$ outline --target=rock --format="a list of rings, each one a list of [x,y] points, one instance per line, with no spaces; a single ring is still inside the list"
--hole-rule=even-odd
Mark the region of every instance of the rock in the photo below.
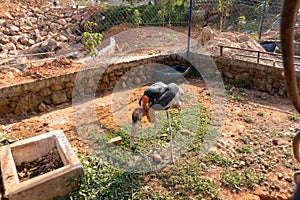
[[[125,89],[127,88],[127,86],[125,82],[122,82],[122,88]]]
[[[286,177],[285,180],[286,181],[290,183],[294,182],[292,181],[294,180],[290,177]]]
[[[69,17],[64,19],[68,22],[72,22],[73,18],[72,20],[72,17]]]
[[[249,73],[243,72],[245,73],[242,73],[235,75],[235,80],[248,80],[249,78]]]
[[[73,30],[69,27],[72,27],[72,24],[68,24],[68,28],[66,30],[67,35],[70,35],[68,36],[72,35]]]
[[[48,96],[52,94],[52,92],[50,88],[44,88],[39,92],[39,96],[40,95],[44,97]]]
[[[10,36],[10,41],[16,45],[18,44],[18,40],[19,40],[21,36],[20,35],[16,35],[11,37]]]
[[[45,29],[45,31],[42,31],[38,34],[36,34],[36,37],[39,37],[48,35],[48,33]]]
[[[61,84],[52,84],[51,87],[51,89],[56,91],[61,90],[63,89],[63,85]]]
[[[283,174],[279,172],[277,173],[277,177],[280,181],[283,177]]]
[[[67,97],[65,91],[61,91],[63,90],[59,91],[56,91],[52,93],[51,97],[52,103],[58,105],[56,104],[60,104],[63,103],[67,101]]]
[[[0,26],[6,26],[7,25],[7,21],[4,19],[0,19]]]
[[[14,111],[16,114],[19,113],[26,111],[27,111],[36,107],[41,101],[43,97],[36,95],[32,94],[28,94],[28,95],[20,99],[20,100],[17,104],[14,110]]]
[[[30,22],[35,24],[36,22],[37,24],[38,18],[34,17],[30,17],[29,20]]]
[[[286,89],[284,85],[281,85],[278,91],[278,94],[282,96],[283,96],[287,93]]]
[[[11,20],[15,19],[11,16],[11,14],[7,12],[4,14],[4,18],[6,18]]]
[[[32,31],[32,27],[27,25],[23,25],[25,26],[20,27],[20,32],[27,33],[31,32]]]
[[[274,145],[278,145],[279,143],[278,139],[273,139],[272,142]]]
[[[184,135],[186,135],[193,136],[193,137],[197,135],[195,133],[183,128],[181,128],[180,133]]]
[[[73,82],[69,82],[65,84],[65,87],[67,88],[71,88],[75,85],[74,84]]]
[[[134,81],[135,79],[135,84],[140,84],[141,82],[140,78],[136,77],[135,77]]]
[[[224,71],[223,73],[225,77],[229,78],[230,79],[231,79],[235,76],[233,74],[227,71]]]
[[[61,19],[57,20],[57,23],[61,24],[63,26],[67,24],[66,20],[64,19]]]
[[[202,44],[206,43],[208,41],[217,36],[217,34],[208,26],[206,27],[204,27],[199,37],[199,42]]]
[[[10,43],[6,43],[8,44],[2,46],[3,51],[5,49],[9,51],[12,50],[16,50],[16,46],[11,42]]]
[[[1,35],[0,38],[0,43],[4,45],[10,42],[10,41],[8,37],[9,36],[3,35]]]
[[[41,112],[45,111],[47,107],[46,106],[43,102],[38,105],[38,110]]]
[[[239,165],[240,163],[240,166],[246,166],[246,162],[244,161],[240,161]]]
[[[160,155],[156,153],[155,152],[152,156],[151,154],[152,159],[156,162],[160,162],[159,163],[163,161]]]
[[[16,45],[17,50],[22,50],[26,48],[22,45],[23,44],[18,43]]]
[[[20,39],[19,40],[22,45],[24,45],[28,46],[29,44],[29,39],[26,35],[22,35]]]
[[[2,31],[5,35],[10,35],[10,29],[8,28],[3,28]]]
[[[248,35],[244,34],[240,35],[238,35],[237,38],[237,42],[242,42],[240,43],[245,42],[250,40],[250,37]]]
[[[112,145],[112,144],[115,145],[119,144],[122,140],[122,137],[118,136],[118,137],[113,138],[108,141],[107,144]]]
[[[257,79],[259,80],[256,80],[255,84],[257,88],[258,89],[262,91],[265,91],[266,87],[266,83],[264,81]]]
[[[10,26],[10,33],[13,34],[18,34],[19,30],[20,29],[16,26]]]
[[[69,40],[68,39],[66,36],[62,35],[59,36],[59,41],[65,42]]]

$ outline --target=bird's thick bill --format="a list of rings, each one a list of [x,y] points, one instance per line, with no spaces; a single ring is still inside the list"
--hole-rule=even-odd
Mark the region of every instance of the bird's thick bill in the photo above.
[[[135,136],[139,126],[138,123],[134,123],[133,121],[132,125],[130,139],[130,148],[132,148],[134,142]]]

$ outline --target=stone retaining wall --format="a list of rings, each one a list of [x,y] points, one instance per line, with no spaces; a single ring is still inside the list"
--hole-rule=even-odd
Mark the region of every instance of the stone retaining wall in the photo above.
[[[27,83],[0,88],[0,116],[4,114],[11,113],[18,114],[24,112],[42,112],[46,110],[48,106],[58,105],[66,102],[70,102],[73,98],[79,98],[83,96],[94,95],[96,93],[104,92],[114,87],[117,82],[126,72],[135,67],[140,67],[138,71],[142,69],[144,64],[151,63],[172,63],[169,55],[165,56],[156,56],[150,58],[115,64],[111,64],[106,67],[90,69],[84,69],[79,72],[72,73],[49,78],[37,80]],[[129,88],[135,84],[138,84],[142,81],[144,81],[142,76],[132,74],[135,79],[129,80],[123,80],[122,87],[125,88]],[[151,73],[145,73],[150,80]],[[135,73],[136,70],[134,70],[128,73]],[[172,64],[176,64],[174,60]]]
[[[152,75],[150,70],[143,67],[148,63],[159,63],[172,66],[177,65],[185,65],[185,60],[181,57],[177,55],[161,55],[148,58],[110,65],[102,68],[86,69],[79,72],[72,73],[50,78],[38,80],[32,82],[0,88],[0,116],[4,114],[11,113],[16,114],[30,112],[42,112],[46,110],[48,106],[55,106],[83,96],[94,95],[95,91],[99,93],[103,92],[115,87],[116,83],[120,80],[121,87],[125,89],[130,88],[149,79],[150,81]],[[250,86],[252,88],[268,92],[273,94],[286,95],[286,90],[283,75],[283,69],[259,64],[219,57],[213,57],[222,75],[224,82]],[[123,76],[127,71],[130,76]],[[298,85],[300,88],[300,79],[298,79]],[[140,73],[144,70],[149,70],[146,72]]]
[[[283,68],[278,68],[260,64],[254,63],[238,60],[233,60],[226,58],[219,57],[215,57],[214,59],[219,69],[222,73],[223,80],[227,83],[235,83],[233,84],[248,86],[255,89],[273,94],[278,94],[283,96],[287,94],[285,86],[285,81],[284,77]],[[298,85],[300,86],[300,81],[298,81]],[[299,76],[299,71],[296,75]]]

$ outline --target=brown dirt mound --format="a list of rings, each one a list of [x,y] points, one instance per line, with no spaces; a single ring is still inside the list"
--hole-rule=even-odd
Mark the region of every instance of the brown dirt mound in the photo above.
[[[127,30],[135,28],[135,26],[129,23],[122,23],[122,24],[115,26],[112,27],[107,31],[103,34],[104,39],[108,38],[112,36]]]
[[[81,66],[81,64],[67,58],[59,58],[61,59],[56,59],[52,61],[48,61],[43,64],[36,66],[29,67],[29,68],[23,71],[7,69],[1,70],[0,77],[0,87],[2,87],[18,83],[18,84],[41,78],[48,78],[56,75],[60,75],[74,72],[79,70]]]

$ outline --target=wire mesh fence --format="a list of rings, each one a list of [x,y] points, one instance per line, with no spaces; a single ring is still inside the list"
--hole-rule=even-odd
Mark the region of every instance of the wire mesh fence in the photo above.
[[[280,14],[283,2],[280,0],[224,0],[193,0],[192,9],[192,19],[191,24],[192,30],[201,30],[201,27],[210,26],[223,31],[237,31],[256,34],[258,37],[262,34],[272,31],[279,31]],[[100,6],[102,6],[105,14],[101,22],[104,31],[108,30],[110,27],[118,25],[122,23],[130,23],[137,27],[144,26],[168,26],[187,27],[189,23],[190,8],[189,10],[190,1],[184,0],[166,0],[122,1],[111,0],[105,3],[103,1]]]

